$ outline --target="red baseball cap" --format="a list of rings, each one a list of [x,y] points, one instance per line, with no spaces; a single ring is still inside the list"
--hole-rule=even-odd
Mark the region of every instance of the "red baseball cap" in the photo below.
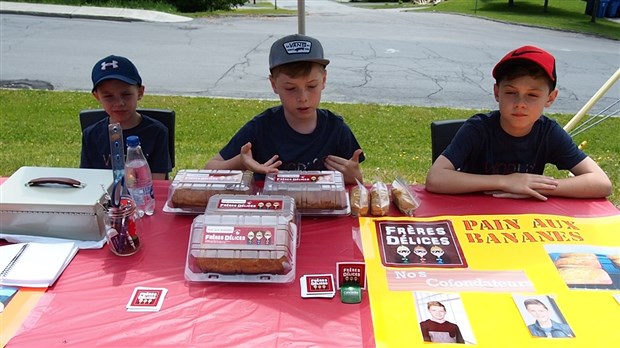
[[[493,77],[497,80],[497,71],[500,66],[507,62],[520,59],[528,60],[537,64],[544,70],[552,81],[555,82],[557,78],[555,66],[555,59],[551,54],[544,50],[534,46],[528,45],[517,48],[505,55],[495,66],[492,72]]]

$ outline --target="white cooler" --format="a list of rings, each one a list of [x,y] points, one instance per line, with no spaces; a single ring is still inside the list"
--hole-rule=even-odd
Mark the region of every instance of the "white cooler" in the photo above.
[[[52,237],[79,240],[97,241],[104,238],[103,217],[105,213],[104,205],[106,192],[110,192],[113,184],[113,175],[112,170],[45,167],[21,167],[0,186],[0,232],[7,234],[13,234]],[[31,181],[42,178],[51,179],[42,181],[51,183],[44,183],[40,185],[28,185]],[[66,180],[73,185],[63,184]]]

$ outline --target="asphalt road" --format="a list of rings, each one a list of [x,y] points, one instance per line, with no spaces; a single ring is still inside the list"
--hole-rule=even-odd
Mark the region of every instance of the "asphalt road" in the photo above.
[[[620,66],[620,42],[579,34],[514,25],[465,16],[431,13],[360,9],[329,0],[306,0],[305,33],[321,40],[331,63],[328,68],[328,83],[323,95],[323,101],[377,103],[486,109],[497,107],[492,92],[491,69],[508,50],[527,44],[542,46],[556,56],[560,94],[558,99],[548,112],[576,113]],[[99,58],[111,54],[126,55],[138,66],[149,94],[276,99],[269,85],[267,63],[270,44],[278,38],[298,31],[298,17],[276,17],[206,18],[178,23],[126,22],[72,18],[59,18],[4,14],[0,18],[0,80],[35,80],[47,83],[57,90],[91,91],[90,69]],[[592,110],[596,112],[620,98],[620,82]],[[278,0],[278,8],[296,8],[296,0]]]

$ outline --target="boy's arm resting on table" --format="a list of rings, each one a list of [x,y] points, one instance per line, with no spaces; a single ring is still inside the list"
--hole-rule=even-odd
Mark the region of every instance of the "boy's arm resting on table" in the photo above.
[[[611,194],[612,183],[604,172],[589,156],[570,170],[575,176],[567,178],[557,179],[544,175],[517,173],[505,175],[484,175],[464,173],[455,170],[451,162],[445,156],[439,156],[429,171],[426,180],[426,188],[429,192],[449,194],[455,194],[486,191],[502,191],[493,193],[494,197],[505,198],[521,198],[532,197],[542,200],[547,200],[546,196],[556,196],[578,198],[603,198]]]
[[[353,156],[349,159],[348,159],[333,155],[329,155],[325,160],[325,167],[330,170],[338,171],[342,173],[346,184],[356,184],[356,179],[361,183],[363,183],[363,178],[359,160],[360,157],[363,152],[361,149],[357,149],[353,154]]]
[[[495,193],[495,197],[522,198],[530,196],[542,200],[546,200],[545,196],[538,191],[545,190],[549,191],[555,189],[558,184],[558,180],[548,176],[533,174],[516,173],[505,175],[494,175],[474,174],[457,171],[449,160],[445,156],[440,155],[430,169],[426,179],[426,189],[430,192],[446,194],[457,194],[486,191],[503,191],[505,195]]]
[[[542,195],[569,197],[576,198],[603,198],[609,196],[612,191],[612,183],[606,174],[593,159],[587,157],[569,171],[575,176],[558,179],[558,184],[556,188],[552,190],[538,190]]]
[[[536,189],[537,193],[543,197],[549,196],[553,196],[575,198],[603,198],[609,196],[611,193],[612,186],[611,182],[603,170],[590,158],[587,157],[570,170],[574,176],[564,178],[556,179],[558,185],[554,188],[542,189]],[[492,196],[500,198],[526,198],[529,196],[507,192],[494,192]],[[518,174],[521,175],[531,175],[529,174]]]

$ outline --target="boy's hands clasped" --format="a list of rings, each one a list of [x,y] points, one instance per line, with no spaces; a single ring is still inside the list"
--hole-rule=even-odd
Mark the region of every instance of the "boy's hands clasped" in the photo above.
[[[547,197],[541,194],[540,191],[546,191],[553,190],[558,186],[559,181],[553,177],[542,175],[523,173],[512,173],[502,177],[501,191],[485,192],[499,198],[526,198],[533,197],[543,201],[547,201]]]

